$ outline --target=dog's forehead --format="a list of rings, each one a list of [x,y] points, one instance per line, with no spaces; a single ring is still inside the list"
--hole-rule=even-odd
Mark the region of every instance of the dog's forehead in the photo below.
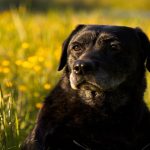
[[[74,41],[87,42],[89,42],[96,38],[96,36],[97,36],[95,31],[91,30],[82,30],[84,31],[80,31],[75,35],[74,36],[71,41],[71,42]]]
[[[129,33],[134,31],[134,29],[130,27],[124,26],[118,26],[104,25],[87,25],[84,29],[84,31],[90,31],[101,32],[114,33],[114,34],[117,33],[123,34],[124,32]]]
[[[122,26],[112,26],[98,25],[100,26],[96,25],[89,25],[84,28],[84,29],[80,31],[75,35],[74,36],[71,41],[88,41],[86,42],[94,40],[96,38],[104,38],[102,39],[113,38],[124,39],[124,38],[129,36],[131,38],[135,36],[134,32],[135,32],[133,28]]]

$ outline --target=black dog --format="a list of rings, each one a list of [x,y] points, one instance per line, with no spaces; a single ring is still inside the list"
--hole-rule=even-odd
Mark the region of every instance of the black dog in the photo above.
[[[27,138],[22,149],[25,150],[150,150],[150,114],[143,100],[143,95],[146,87],[145,74],[145,62],[148,70],[150,71],[150,44],[146,35],[138,28],[133,28],[121,26],[91,25],[79,25],[70,35],[63,45],[63,50],[58,71],[64,69],[63,75],[60,81],[46,99],[44,105],[39,114],[35,128]]]

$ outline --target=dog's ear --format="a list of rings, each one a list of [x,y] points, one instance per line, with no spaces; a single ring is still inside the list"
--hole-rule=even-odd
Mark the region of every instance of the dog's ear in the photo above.
[[[73,36],[79,31],[85,27],[85,25],[81,25],[83,24],[79,25],[73,30],[69,36],[64,42],[62,46],[62,52],[59,65],[58,70],[59,71],[63,69],[67,62],[67,51],[69,43]]]
[[[146,67],[150,73],[150,42],[147,36],[141,29],[137,27],[136,30],[138,37],[140,41],[140,43],[143,53],[144,59],[146,59]]]

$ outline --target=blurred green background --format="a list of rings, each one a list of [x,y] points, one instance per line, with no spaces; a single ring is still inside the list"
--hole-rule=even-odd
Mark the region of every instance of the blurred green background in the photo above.
[[[134,27],[140,26],[146,34],[150,37],[150,1],[148,0],[125,1],[115,0],[99,0],[101,1],[93,0],[56,0],[0,0],[0,150],[18,150],[22,142],[34,125],[37,113],[42,106],[42,102],[49,91],[55,86],[61,75],[57,70],[59,60],[61,51],[61,45],[70,32],[79,24],[99,24],[124,25]],[[148,85],[145,94],[145,100],[149,107],[150,105],[150,73],[147,72],[147,79]]]

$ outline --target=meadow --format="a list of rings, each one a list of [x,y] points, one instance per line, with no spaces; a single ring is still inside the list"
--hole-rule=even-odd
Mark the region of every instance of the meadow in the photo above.
[[[140,26],[150,38],[150,15],[145,12],[134,11],[122,11],[118,10],[114,11],[110,10],[100,9],[84,11],[80,10],[76,11],[72,9],[60,10],[55,9],[44,12],[34,12],[28,11],[25,7],[21,7],[18,9],[11,9],[6,11],[0,12],[0,150],[18,150],[22,142],[34,125],[36,119],[36,115],[42,106],[42,102],[46,96],[59,80],[61,72],[57,72],[57,69],[61,52],[61,45],[71,30],[73,30],[77,24],[103,24],[124,25],[134,27]],[[146,102],[150,107],[150,73],[147,72],[147,79],[148,85],[147,90],[145,93],[145,98]]]

